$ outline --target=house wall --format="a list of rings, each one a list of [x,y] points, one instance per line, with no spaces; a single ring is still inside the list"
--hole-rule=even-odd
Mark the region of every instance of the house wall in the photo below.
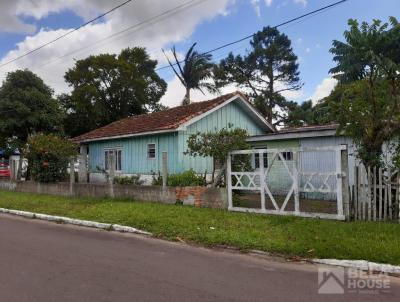
[[[269,188],[273,194],[286,194],[289,189],[290,189],[292,184],[292,180],[289,175],[286,168],[281,160],[277,156],[273,162],[273,153],[268,153],[268,165],[271,166],[268,175],[267,181]],[[252,147],[256,149],[284,149],[299,148],[299,140],[295,139],[291,139],[289,140],[268,141],[262,142],[253,142]],[[291,171],[293,169],[294,161],[286,161],[287,166]]]
[[[232,102],[217,110],[198,121],[188,126],[186,130],[178,133],[178,168],[179,172],[190,169],[194,169],[198,173],[212,173],[213,163],[212,158],[194,157],[183,154],[187,149],[187,141],[190,135],[195,134],[199,132],[204,133],[211,132],[215,132],[223,128],[228,128],[230,124],[234,128],[241,128],[246,130],[250,136],[257,135],[266,134],[266,131],[254,121],[254,117],[249,116],[236,102]]]
[[[168,152],[168,173],[178,173],[189,169],[193,169],[198,173],[212,172],[212,159],[199,157],[195,158],[184,154],[187,149],[187,140],[191,134],[199,132],[212,132],[217,131],[232,124],[235,127],[246,129],[250,135],[257,135],[264,134],[267,132],[254,121],[254,117],[250,117],[236,102],[232,102],[213,112],[202,119],[188,126],[186,130],[165,134],[140,136],[123,139],[101,141],[89,143],[89,160],[90,178],[91,182],[101,182],[105,181],[105,176],[96,167],[104,168],[105,163],[104,150],[108,148],[121,148],[122,152],[122,171],[116,173],[125,175],[140,174],[147,184],[151,184],[152,174],[157,173],[162,170],[162,151]],[[147,145],[151,143],[156,144],[156,159],[147,159]]]
[[[168,170],[172,173],[176,173],[177,151],[177,133],[167,133],[169,134],[150,135],[124,139],[102,141],[94,142],[89,144],[89,169],[92,174],[92,179],[104,180],[104,178],[98,170],[97,167],[104,168],[105,162],[104,150],[108,148],[121,148],[122,152],[122,171],[116,173],[119,174],[142,174],[151,175],[153,172],[156,173],[161,170],[162,160],[162,152],[165,151],[168,153]],[[156,158],[152,159],[147,158],[147,144],[156,144]]]

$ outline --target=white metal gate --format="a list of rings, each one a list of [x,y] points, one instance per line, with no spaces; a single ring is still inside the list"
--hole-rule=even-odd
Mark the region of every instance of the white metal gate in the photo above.
[[[227,162],[227,179],[229,210],[236,211],[283,215],[293,215],[305,217],[317,217],[327,219],[345,220],[346,206],[343,199],[348,203],[348,182],[347,173],[342,172],[347,170],[347,149],[345,145],[317,148],[262,149],[242,150],[234,151],[229,154]],[[336,213],[310,212],[301,209],[301,196],[311,196],[309,194],[329,196],[336,202]],[[245,191],[256,193],[260,192],[259,208],[255,208],[234,205],[233,194]],[[243,168],[243,165],[238,168],[234,158],[240,156],[253,163],[253,168]],[[286,209],[291,198],[294,204],[291,210]],[[280,191],[277,187],[282,183],[286,183],[286,188]],[[277,191],[281,201],[277,202]],[[345,163],[343,160],[345,155]]]

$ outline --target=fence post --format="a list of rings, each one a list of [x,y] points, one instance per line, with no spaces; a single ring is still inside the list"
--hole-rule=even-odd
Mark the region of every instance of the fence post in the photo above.
[[[75,159],[72,157],[71,157],[69,162],[70,166],[70,176],[69,187],[69,191],[70,195],[73,195],[74,193],[75,174]]]
[[[294,182],[294,198],[295,212],[298,213],[300,212],[299,201],[299,157],[299,152],[294,152],[294,166],[293,170]]]
[[[261,210],[264,212],[266,210],[265,199],[265,184],[264,165],[264,153],[260,150],[259,152],[258,150],[259,158],[259,168],[260,186]]]
[[[232,193],[232,180],[231,171],[232,173],[231,166],[231,155],[232,154],[228,153],[227,162],[227,187],[228,193],[227,191],[228,197],[228,209],[232,209],[233,208]]]
[[[338,193],[341,193],[341,199],[338,198],[338,206],[342,206],[342,208],[338,207],[338,214],[344,214],[347,221],[348,220],[350,219],[350,207],[349,184],[349,175],[348,156],[348,152],[347,145],[341,145],[346,147],[340,150],[340,162],[337,164],[340,164],[341,176],[341,190],[338,190]],[[341,201],[342,205],[339,205]],[[343,213],[340,213],[340,209],[341,211]]]
[[[108,158],[108,163],[109,173],[108,177],[109,189],[109,193],[110,197],[114,198],[114,185],[115,167],[115,156],[114,152],[110,152]]]
[[[162,154],[162,172],[163,188],[165,189],[167,187],[168,169],[168,155],[166,151],[163,151]]]
[[[10,159],[9,163],[10,171],[10,179],[14,181],[16,180],[16,169],[15,165],[16,166],[15,162],[17,162],[13,159]]]
[[[81,146],[80,147],[80,153],[78,157],[79,162],[78,179],[79,183],[87,183],[87,163],[88,147],[84,145],[83,145]]]

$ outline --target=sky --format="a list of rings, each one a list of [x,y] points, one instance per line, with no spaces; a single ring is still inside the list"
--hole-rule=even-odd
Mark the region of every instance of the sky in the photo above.
[[[166,60],[161,49],[169,50],[174,44],[180,56],[196,41],[198,52],[206,51],[256,32],[266,26],[273,26],[336,1],[334,0],[147,0],[135,0],[97,21],[34,53],[0,68],[0,81],[4,80],[8,72],[18,69],[30,69],[41,77],[58,94],[70,90],[63,77],[66,71],[74,65],[75,61],[91,55],[103,53],[119,53],[122,48],[140,46],[146,48],[152,58],[158,60],[160,66],[165,66]],[[301,90],[287,93],[285,97],[299,103],[311,99],[315,102],[329,94],[336,84],[328,72],[335,65],[329,52],[333,40],[343,40],[343,33],[348,27],[347,22],[349,18],[370,22],[374,19],[388,20],[389,16],[400,17],[400,0],[349,0],[345,3],[315,15],[279,28],[283,32],[291,39],[294,52],[298,57],[301,82],[304,84]],[[0,65],[5,63],[61,35],[123,2],[122,0],[1,0],[0,5]],[[168,89],[161,102],[171,107],[178,105],[183,99],[184,89],[170,68],[159,71],[160,76],[168,82]],[[213,53],[216,63],[230,52],[243,55],[249,48],[248,40]],[[192,94],[194,102],[214,97],[207,93],[196,92]],[[237,89],[232,85],[223,89],[222,94]]]

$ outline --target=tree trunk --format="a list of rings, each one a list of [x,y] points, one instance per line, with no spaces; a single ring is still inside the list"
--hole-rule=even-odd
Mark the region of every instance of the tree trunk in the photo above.
[[[182,105],[189,105],[190,103],[190,88],[186,88],[186,92],[184,98],[182,102]]]
[[[223,175],[224,176],[226,173],[226,161],[221,168],[217,176],[212,184],[212,187],[216,187],[219,183]]]

